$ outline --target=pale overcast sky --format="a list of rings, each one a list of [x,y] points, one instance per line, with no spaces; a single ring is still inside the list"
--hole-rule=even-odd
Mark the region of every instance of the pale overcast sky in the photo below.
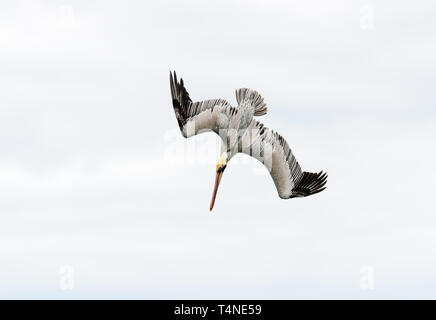
[[[260,299],[331,298],[436,298],[436,271],[435,138],[436,8],[433,1],[177,1],[1,1],[0,12],[0,298],[111,298]],[[213,214],[208,209],[219,151],[219,138],[212,133],[185,139],[180,134],[171,103],[168,78],[170,68],[182,76],[193,99],[224,98],[235,104],[234,90],[240,87],[252,87],[264,96],[269,108],[267,115],[258,119],[284,136],[305,171],[328,171],[329,177],[326,191],[308,198],[281,200],[267,171],[254,159],[241,155],[231,160],[223,177]]]

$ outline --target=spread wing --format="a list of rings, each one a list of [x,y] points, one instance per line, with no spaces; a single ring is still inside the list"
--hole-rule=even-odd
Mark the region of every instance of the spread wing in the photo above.
[[[180,129],[184,137],[189,137],[207,131],[212,131],[218,134],[220,129],[227,128],[230,117],[236,112],[236,108],[232,107],[229,102],[223,99],[214,99],[195,102],[192,101],[186,89],[182,78],[178,82],[176,72],[172,73],[170,71],[170,84],[173,106]]]
[[[245,153],[261,161],[269,170],[277,189],[279,196],[285,199],[297,197],[303,197],[318,193],[324,190],[327,179],[327,174],[322,171],[318,173],[303,172],[285,139],[276,132],[267,128],[260,122],[253,120],[248,129],[242,138],[238,151]]]

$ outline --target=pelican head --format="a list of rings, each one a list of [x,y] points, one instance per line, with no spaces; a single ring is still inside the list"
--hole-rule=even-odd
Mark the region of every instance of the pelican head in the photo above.
[[[211,202],[210,207],[210,211],[212,211],[214,204],[217,192],[222,176],[227,164],[227,159],[228,155],[225,151],[224,153],[222,153],[217,163],[216,168],[216,176],[213,193]]]

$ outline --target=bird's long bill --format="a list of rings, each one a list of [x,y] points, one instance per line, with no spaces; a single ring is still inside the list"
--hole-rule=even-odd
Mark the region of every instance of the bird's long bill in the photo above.
[[[218,172],[217,170],[216,176],[213,193],[210,205],[210,210],[211,212],[214,206],[216,196],[220,181],[222,177],[224,170],[219,170]]]

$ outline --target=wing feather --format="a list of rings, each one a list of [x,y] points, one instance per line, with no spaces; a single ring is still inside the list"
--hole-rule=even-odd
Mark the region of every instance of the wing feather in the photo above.
[[[211,131],[218,133],[221,128],[226,125],[230,117],[236,110],[225,99],[214,99],[195,102],[192,101],[186,89],[182,78],[178,81],[176,73],[170,72],[170,86],[173,106],[178,123],[182,133],[186,138],[202,132]]]
[[[303,197],[324,191],[327,180],[327,174],[322,171],[318,173],[303,172],[299,164],[285,139],[279,134],[270,129],[266,128],[263,124],[254,119],[251,128],[256,131],[245,133],[243,137],[245,147],[240,148],[238,151],[250,155],[263,163],[269,171],[275,184],[280,197],[285,199],[297,197]],[[246,142],[250,139],[250,143]]]

